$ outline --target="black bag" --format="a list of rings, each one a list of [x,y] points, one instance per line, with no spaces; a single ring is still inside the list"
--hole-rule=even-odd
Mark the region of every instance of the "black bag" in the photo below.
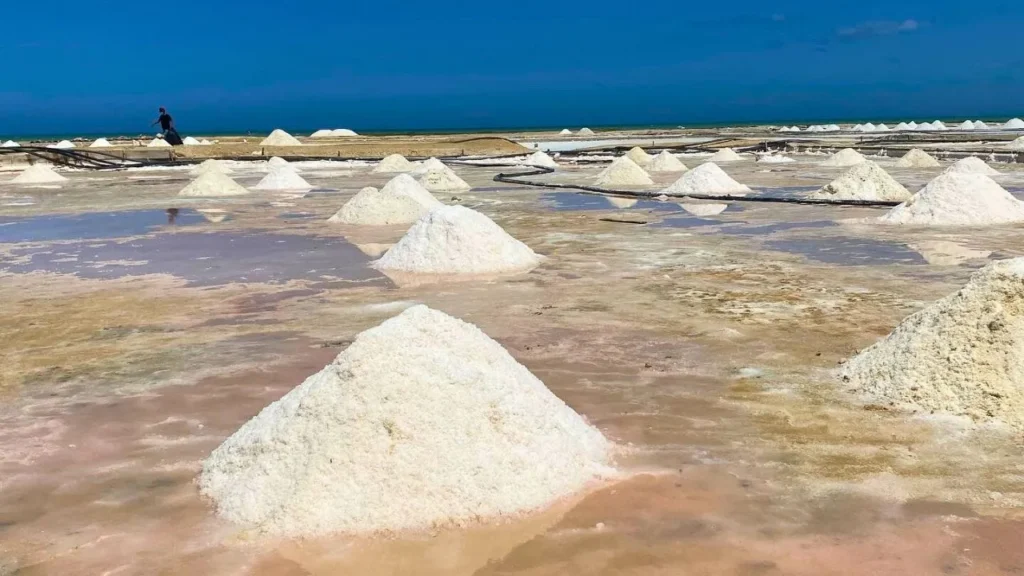
[[[173,146],[183,145],[182,139],[175,129],[171,127],[164,135],[165,141]]]

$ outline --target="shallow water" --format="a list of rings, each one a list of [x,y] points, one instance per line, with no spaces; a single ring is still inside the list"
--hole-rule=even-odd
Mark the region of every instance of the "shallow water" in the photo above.
[[[802,255],[813,261],[846,266],[858,266],[895,264],[926,265],[926,261],[921,255],[904,244],[863,238],[835,237],[809,239],[804,238],[796,239],[773,240],[766,242],[766,248]]]
[[[540,195],[540,200],[557,211],[615,210],[620,208],[613,204],[610,198],[602,195],[565,192],[551,192]],[[681,210],[677,204],[650,200],[638,199],[636,203],[629,207],[623,209],[636,210],[675,211]]]
[[[204,217],[196,210],[171,208],[166,210],[139,210],[34,216],[25,218],[0,217],[0,243],[36,242],[74,240],[102,239],[142,235],[163,227],[184,227],[205,223]]]

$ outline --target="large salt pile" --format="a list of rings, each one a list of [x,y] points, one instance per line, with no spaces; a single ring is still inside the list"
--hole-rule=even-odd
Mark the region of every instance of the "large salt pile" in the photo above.
[[[356,132],[350,129],[344,128],[339,129],[335,129],[330,132],[333,137],[354,137],[359,135]]]
[[[214,170],[208,170],[200,175],[179,192],[179,196],[200,197],[221,197],[247,195],[249,191],[226,175]]]
[[[890,131],[890,129],[885,123],[877,125],[876,130],[877,131],[881,132],[885,132]]]
[[[688,169],[678,158],[667,150],[663,150],[648,163],[647,168],[648,172],[683,172]]]
[[[303,144],[300,141],[288,133],[280,129],[276,129],[271,132],[269,136],[260,142],[260,146],[299,146]]]
[[[524,164],[551,168],[558,168],[559,166],[553,158],[544,152],[539,150],[526,157]]]
[[[490,520],[506,520],[541,509],[614,473],[610,466],[611,445],[600,432],[547,389],[543,383],[477,327],[420,304],[358,335],[352,344],[325,367],[241,427],[206,459],[199,480],[200,491],[215,502],[220,517],[267,533],[291,536],[424,530]]]
[[[8,140],[1,144],[0,143],[0,147],[7,148],[21,147],[20,146],[20,144],[12,140]]]
[[[974,122],[975,131],[976,130],[988,130],[990,129],[988,125],[984,122],[980,120]]]
[[[647,172],[627,156],[623,156],[616,159],[607,167],[599,173],[595,181],[598,186],[645,186],[652,185],[653,181]]]
[[[944,172],[905,202],[895,207],[877,220],[878,224],[892,224],[949,226],[977,226],[1024,221],[1024,205],[986,175],[955,172]]]
[[[147,147],[153,148],[162,147],[171,147],[171,145],[165,140],[161,138],[155,138],[147,144]]]
[[[310,136],[310,138],[328,138],[332,136],[332,130],[328,129],[320,129],[313,132]]]
[[[1024,135],[1007,144],[1007,148],[1011,150],[1018,151],[1024,151]]]
[[[290,167],[286,166],[275,166],[252,188],[255,190],[274,191],[283,190],[307,190],[314,187],[307,182]]]
[[[567,129],[562,129],[559,133],[559,135],[563,136],[567,136],[572,135],[572,134],[571,130]]]
[[[209,171],[214,171],[222,174],[229,175],[233,173],[233,170],[224,163],[215,159],[208,159],[190,169],[190,175],[195,176],[199,176]]]
[[[286,167],[294,169],[287,160],[276,156],[269,158],[267,162],[267,168],[271,169],[279,167]]]
[[[400,154],[391,154],[382,159],[375,168],[371,172],[378,173],[393,173],[408,172],[414,169],[415,165]]]
[[[1024,432],[1024,290],[1024,257],[992,263],[974,274],[965,287],[907,318],[886,338],[864,350],[843,367],[841,375],[853,391],[903,410],[926,413],[941,413],[968,417],[976,421],[998,420]]]
[[[971,131],[975,130],[975,126],[973,122],[969,120],[964,121],[964,122],[957,126],[957,129]]]
[[[733,193],[740,194],[749,192],[750,188],[734,180],[713,162],[707,162],[688,172],[664,190],[666,194],[728,194]]]
[[[894,130],[899,131],[907,131],[915,129],[908,124],[904,122],[901,122],[895,126]]]
[[[902,202],[908,200],[911,196],[910,192],[889,175],[886,171],[871,161],[865,161],[853,167],[839,177],[811,195],[811,198],[827,200],[852,200],[894,202]]]
[[[436,158],[432,157],[420,163],[412,172],[413,176],[421,176],[432,170],[442,170],[446,168],[446,165]]]
[[[89,145],[89,148],[96,148],[111,147],[110,142],[105,138],[98,138]]]
[[[1011,130],[1020,130],[1024,129],[1024,121],[1019,118],[1013,118],[1005,123],[1003,126],[1004,129]]]
[[[328,221],[334,223],[361,225],[385,225],[413,223],[432,209],[442,207],[442,204],[408,174],[399,174],[379,190],[369,187],[363,189],[351,199],[335,214]]]
[[[71,149],[75,148],[75,144],[66,139],[61,141],[54,144],[47,145],[47,148],[60,149]]]
[[[192,146],[197,145],[201,145],[201,142],[197,139],[193,137],[189,136],[183,139],[183,144],[186,145]]]
[[[845,148],[836,153],[821,163],[822,166],[835,167],[847,167],[856,165],[865,161],[865,157],[855,150],[849,148]]]
[[[640,166],[645,166],[654,158],[640,147],[633,147],[626,154],[633,162]]]
[[[10,184],[47,184],[63,182],[68,180],[67,178],[54,171],[50,166],[42,164],[35,164],[25,169],[17,176],[10,180]]]
[[[586,127],[584,127],[579,130],[577,134],[580,136],[594,136],[595,134],[592,130]]]
[[[541,260],[529,247],[509,235],[499,226],[483,214],[461,206],[456,205],[434,209],[419,219],[399,242],[372,265],[379,270],[426,274],[492,274],[525,271],[534,268]]]
[[[716,163],[721,162],[730,162],[743,160],[744,159],[731,148],[722,148],[712,155],[709,160]]]
[[[419,178],[419,182],[423,187],[432,192],[454,192],[470,190],[471,186],[460,177],[450,168],[441,163],[439,167],[434,167],[429,170]]]
[[[955,162],[944,171],[947,172],[955,172],[971,174],[981,174],[991,176],[999,175],[999,172],[992,168],[981,159],[973,156],[969,156],[961,159]]]
[[[940,163],[933,157],[920,149],[914,148],[909,151],[895,163],[895,167],[906,168],[924,168],[939,167]]]

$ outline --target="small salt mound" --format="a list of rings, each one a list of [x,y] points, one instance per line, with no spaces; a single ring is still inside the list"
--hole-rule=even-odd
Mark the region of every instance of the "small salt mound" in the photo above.
[[[648,163],[647,168],[648,172],[683,172],[688,169],[678,158],[667,150],[663,150]]]
[[[974,122],[975,130],[988,130],[990,129],[988,125],[984,122],[980,120]]]
[[[400,154],[391,154],[382,159],[375,168],[371,172],[378,173],[393,173],[408,172],[414,169],[415,165]]]
[[[274,156],[267,160],[267,164],[268,168],[283,167],[290,167],[290,163],[286,160],[282,158]]]
[[[626,154],[633,162],[640,166],[645,166],[654,158],[640,147],[633,147]]]
[[[1007,144],[1007,148],[1011,150],[1020,151],[1024,151],[1024,135]]]
[[[423,187],[432,192],[454,192],[470,190],[471,186],[460,177],[450,168],[442,164],[440,168],[432,169],[428,171],[419,178],[419,182]]]
[[[886,338],[864,350],[843,366],[841,377],[854,392],[914,412],[947,414],[968,417],[976,421],[1002,421],[1020,432],[1024,428],[1024,331],[1024,257],[992,263],[974,274],[961,290],[936,302],[907,318]]]
[[[204,463],[199,480],[200,492],[214,501],[221,518],[268,533],[287,536],[429,530],[488,520],[508,520],[543,508],[611,474],[611,444],[504,349],[475,326],[419,304],[361,334],[327,366],[259,413],[219,446]]]
[[[52,144],[47,146],[47,148],[60,149],[71,149],[75,148],[75,144],[67,140],[63,140],[59,142],[54,144]]]
[[[89,146],[89,148],[96,148],[111,147],[110,142],[105,138],[99,138],[92,142]]]
[[[210,170],[200,175],[179,192],[179,196],[200,197],[221,197],[247,195],[250,192],[228,176],[219,172]]]
[[[876,221],[880,224],[954,226],[976,226],[1024,221],[1024,204],[1017,200],[995,182],[985,175],[954,172],[944,172],[904,203],[895,207]]]
[[[1010,130],[1020,130],[1024,129],[1024,121],[1019,118],[1013,118],[1007,122],[1003,125],[1003,129]]]
[[[204,140],[201,140],[200,144],[205,146],[207,145],[211,145],[214,143],[206,139],[202,139]]]
[[[938,120],[932,122],[932,129],[934,130],[941,131],[948,130],[947,126],[942,122]]]
[[[742,161],[744,159],[731,148],[724,148],[719,150],[709,158],[710,161],[715,163],[722,162]]]
[[[678,204],[682,209],[691,214],[700,217],[714,216],[722,213],[728,208],[728,204],[715,203],[707,204],[691,203]]]
[[[623,156],[616,159],[607,167],[599,173],[595,181],[598,186],[645,186],[652,185],[653,181],[647,172],[627,156]]]
[[[628,209],[633,207],[638,203],[638,199],[634,198],[626,198],[620,197],[606,196],[607,201],[614,207],[620,209]]]
[[[461,206],[456,205],[438,208],[431,211],[416,222],[401,240],[379,260],[373,263],[373,267],[382,270],[426,274],[493,274],[526,271],[538,265],[542,259],[527,246],[509,235],[499,226],[483,214]]]
[[[183,144],[186,145],[201,145],[200,141],[193,137],[189,136],[183,139]]]
[[[164,147],[171,147],[171,145],[162,138],[155,138],[147,144],[147,147],[153,148]]]
[[[981,159],[973,156],[969,156],[958,160],[945,170],[945,172],[954,172],[970,174],[981,174],[989,176],[999,175],[999,172],[992,168]]]
[[[895,180],[884,170],[872,161],[866,161],[855,166],[810,196],[815,199],[832,200],[853,200],[893,202],[900,202],[908,200],[911,196],[910,192]]]
[[[825,127],[827,131],[831,131],[829,132],[836,131],[840,131],[841,129],[838,125],[834,124],[830,124]]]
[[[851,128],[851,130],[856,131],[863,131],[864,126],[861,124],[857,124]]]
[[[971,130],[971,131],[975,130],[975,125],[971,120],[967,120],[956,127],[960,130]]]
[[[920,126],[914,121],[907,123],[911,130],[917,130]]]
[[[686,173],[675,182],[665,189],[666,194],[685,194],[689,193],[702,194],[718,194],[741,193],[749,192],[750,188],[734,180],[713,162],[707,162]]]
[[[4,142],[0,147],[7,148],[21,147],[20,146],[20,144],[12,140],[7,140],[9,141]]]
[[[876,127],[876,131],[884,132],[886,131],[890,131],[890,129],[887,125],[883,123],[884,124],[880,124]]]
[[[252,188],[255,190],[272,191],[283,190],[306,190],[314,188],[300,176],[290,166],[277,166],[272,168],[263,179]]]
[[[524,164],[551,168],[558,168],[559,166],[554,159],[543,151],[538,151],[526,157]]]
[[[559,135],[566,136],[572,135],[572,134],[571,130],[567,129],[562,129],[559,133]]]
[[[894,130],[899,131],[906,131],[913,130],[913,127],[912,127],[908,124],[904,122],[901,122],[895,126]]]
[[[586,127],[584,127],[579,130],[577,134],[581,136],[592,136],[596,134],[590,129]]]
[[[413,223],[432,209],[442,207],[442,204],[408,174],[400,174],[391,180],[380,190],[370,187],[364,188],[350,200],[334,215],[327,221],[335,223],[376,226]]]
[[[865,161],[865,157],[855,150],[850,148],[846,148],[834,154],[825,161],[821,163],[822,166],[833,167],[847,167],[856,165]]]
[[[68,179],[54,171],[50,166],[42,164],[35,164],[25,169],[17,176],[10,181],[11,184],[43,184],[63,182],[67,181]]]
[[[269,136],[260,142],[260,146],[299,146],[303,144],[300,141],[288,133],[280,129],[276,129],[271,132]]]
[[[863,125],[862,124],[861,131],[866,132],[872,132],[876,131],[877,127],[872,123],[868,123]]]
[[[940,167],[940,163],[933,157],[927,153],[919,149],[914,148],[909,151],[895,163],[895,167],[906,168],[923,168]]]
[[[432,170],[443,170],[448,167],[435,157],[432,157],[427,160],[422,162],[413,170],[412,174],[415,176],[421,176]]]
[[[759,163],[791,163],[796,161],[794,159],[783,155],[775,155],[768,154],[758,157],[756,161]]]
[[[190,175],[195,176],[199,176],[209,171],[214,171],[228,176],[234,172],[224,163],[215,159],[207,159],[190,170]]]
[[[332,130],[328,129],[319,129],[310,135],[310,138],[327,138],[333,136]]]
[[[330,132],[333,137],[354,137],[359,135],[355,131],[345,128],[340,129],[335,129]]]

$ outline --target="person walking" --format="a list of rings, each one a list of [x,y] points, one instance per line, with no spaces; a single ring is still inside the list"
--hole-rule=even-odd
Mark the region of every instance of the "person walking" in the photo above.
[[[161,127],[161,133],[166,141],[172,145],[183,145],[182,140],[175,127],[172,116],[168,113],[164,107],[159,107],[159,118],[150,125],[153,126],[159,123]]]

